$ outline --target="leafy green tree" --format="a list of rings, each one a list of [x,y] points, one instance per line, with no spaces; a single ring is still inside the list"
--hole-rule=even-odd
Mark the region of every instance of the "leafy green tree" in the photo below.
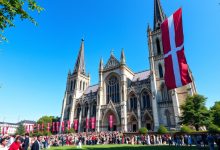
[[[15,26],[14,21],[17,17],[21,19],[21,20],[25,20],[26,19],[37,25],[37,23],[33,17],[31,17],[30,12],[31,11],[36,11],[39,13],[44,9],[38,5],[35,0],[0,0],[0,28],[1,32],[0,35],[0,39],[6,40],[6,38],[1,34],[3,33],[5,28],[9,27],[13,27]]]
[[[211,117],[209,112],[205,105],[206,99],[204,96],[200,95],[195,95],[193,96],[189,96],[186,98],[186,102],[181,107],[182,112],[182,116],[180,118],[180,124],[182,124],[194,126],[197,131],[199,131],[199,127],[206,125],[208,125],[211,121]]]
[[[168,133],[168,132],[167,128],[163,125],[160,125],[158,129],[158,133],[160,134],[164,134]]]
[[[25,126],[24,128],[23,124],[19,124],[16,130],[16,133],[14,134],[19,135],[24,135],[25,133]]]
[[[213,120],[213,124],[214,124],[220,127],[220,101],[215,102],[215,104],[212,108],[211,106],[211,112]]]
[[[43,132],[41,129],[41,131],[43,135],[48,135],[52,133],[50,131],[51,131],[52,122],[54,118],[54,116],[42,116],[42,117],[38,119],[37,123],[41,125],[43,124],[44,126]],[[50,132],[49,134],[48,132],[48,123],[50,123],[50,129],[49,133]]]
[[[217,125],[211,124],[210,126],[209,124],[208,131],[211,133],[220,133],[220,129]]]
[[[143,134],[147,134],[148,131],[146,127],[143,127],[139,129],[139,133]]]

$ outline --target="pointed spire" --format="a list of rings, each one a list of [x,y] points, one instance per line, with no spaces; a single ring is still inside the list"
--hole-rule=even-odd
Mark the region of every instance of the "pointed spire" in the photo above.
[[[85,74],[85,69],[84,54],[84,39],[82,39],[81,42],[80,51],[79,51],[75,66],[74,70],[74,74],[76,72],[79,72]]]
[[[100,72],[102,69],[103,71],[104,66],[103,63],[103,59],[101,57],[99,67]]]
[[[127,64],[126,63],[124,51],[123,47],[121,53],[121,62],[119,62],[123,65]]]
[[[164,13],[161,5],[160,0],[154,0],[154,30],[156,30],[160,28],[160,24],[163,22],[166,17]]]

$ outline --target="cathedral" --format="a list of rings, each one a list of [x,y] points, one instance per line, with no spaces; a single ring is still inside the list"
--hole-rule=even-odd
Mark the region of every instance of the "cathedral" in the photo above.
[[[64,96],[61,113],[61,121],[69,121],[76,132],[97,131],[113,131],[136,132],[139,128],[144,127],[151,131],[156,131],[160,125],[163,125],[170,130],[178,130],[179,128],[180,105],[183,104],[187,96],[196,93],[196,89],[191,71],[190,74],[193,82],[185,86],[172,90],[168,90],[164,82],[164,61],[163,48],[161,38],[161,34],[160,25],[166,17],[163,11],[159,0],[154,0],[154,18],[153,29],[148,25],[147,32],[149,55],[150,69],[138,72],[133,72],[126,64],[126,57],[123,49],[122,48],[120,60],[116,58],[112,52],[106,64],[104,64],[102,59],[100,60],[99,67],[99,82],[95,85],[90,85],[90,75],[86,73],[84,58],[84,40],[81,41],[81,45],[75,65],[74,70],[68,73],[65,95]]]

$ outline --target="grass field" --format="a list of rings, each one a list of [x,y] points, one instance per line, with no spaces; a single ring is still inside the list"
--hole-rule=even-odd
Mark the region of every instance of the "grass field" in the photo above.
[[[97,145],[93,146],[82,146],[82,149],[85,150],[177,150],[175,149],[182,150],[197,150],[199,149],[198,148],[194,146],[192,147],[183,147],[167,146],[150,146],[134,145],[136,146],[128,145]],[[63,147],[52,147],[49,149],[54,150],[80,150],[75,147],[77,146],[65,146]],[[207,148],[200,148],[199,150],[209,150],[208,146]]]

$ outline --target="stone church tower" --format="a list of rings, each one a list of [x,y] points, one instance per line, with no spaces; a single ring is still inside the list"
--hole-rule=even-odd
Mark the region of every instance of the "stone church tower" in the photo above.
[[[161,5],[160,0],[154,0],[154,16],[153,29],[151,29],[149,25],[147,30],[148,40],[149,58],[151,74],[151,88],[153,95],[153,103],[157,103],[153,107],[158,110],[156,112],[155,110],[154,119],[155,127],[157,127],[161,124],[171,128],[173,127],[174,128],[178,127],[179,117],[181,114],[180,109],[180,105],[183,104],[187,96],[188,95],[192,95],[197,92],[196,91],[194,80],[192,79],[193,82],[183,87],[168,91],[165,84],[164,79],[164,70],[165,72],[164,63],[164,59],[162,41],[160,25],[166,18],[166,16],[163,10]],[[193,78],[192,73],[190,71],[191,78]]]
[[[163,125],[170,130],[179,128],[180,105],[184,103],[187,95],[193,95],[196,91],[192,73],[190,72],[191,77],[193,82],[183,87],[168,91],[164,82],[164,58],[160,26],[166,17],[159,0],[154,0],[154,16],[153,29],[149,25],[147,31],[150,69],[148,70],[133,72],[126,63],[126,61],[124,49],[121,50],[121,55],[119,60],[112,52],[105,64],[101,58],[99,65],[99,79],[98,83],[94,85],[90,85],[90,76],[86,74],[84,58],[84,40],[82,40],[78,56],[75,65],[74,70],[68,73],[65,95],[63,101],[61,116],[61,121],[70,121],[71,125],[77,132],[94,131],[115,131],[136,132],[140,127],[145,127],[149,130],[157,131],[159,125]]]

